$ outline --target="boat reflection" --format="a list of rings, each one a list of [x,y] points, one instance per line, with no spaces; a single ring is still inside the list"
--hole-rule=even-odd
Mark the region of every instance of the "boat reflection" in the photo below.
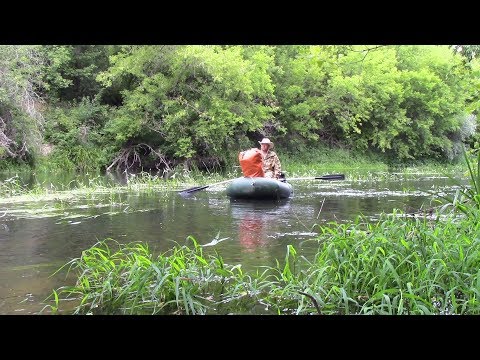
[[[269,246],[271,241],[275,236],[277,228],[274,224],[278,224],[282,217],[282,213],[289,210],[289,199],[273,200],[249,200],[231,199],[230,206],[233,221],[238,224],[239,241],[245,251],[252,252],[259,248],[265,247]]]

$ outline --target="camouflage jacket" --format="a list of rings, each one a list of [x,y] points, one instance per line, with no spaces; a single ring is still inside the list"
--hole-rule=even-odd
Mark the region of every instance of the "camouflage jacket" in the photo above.
[[[277,155],[274,151],[270,150],[269,150],[265,156],[263,160],[263,165],[264,175],[265,177],[274,178],[279,178],[281,173],[281,164],[279,159]]]

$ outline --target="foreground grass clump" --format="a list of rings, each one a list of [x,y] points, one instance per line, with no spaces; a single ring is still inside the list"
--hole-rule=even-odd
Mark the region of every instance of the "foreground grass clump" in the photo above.
[[[154,258],[147,246],[139,243],[122,245],[111,239],[107,239],[84,251],[80,258],[74,259],[65,265],[69,267],[69,271],[76,271],[78,279],[74,286],[66,286],[56,290],[52,294],[55,304],[47,306],[55,313],[59,310],[63,300],[78,299],[78,304],[73,313],[78,314],[205,314],[209,311],[229,312],[228,308],[221,309],[222,303],[235,304],[235,300],[256,292],[237,286],[242,283],[243,274],[240,266],[226,265],[218,254],[204,256],[202,247],[191,237],[193,249],[184,246],[176,247]],[[239,305],[232,305],[238,309]]]
[[[329,314],[480,314],[480,274],[480,248],[479,225],[466,219],[459,221],[452,219],[440,222],[423,219],[407,219],[389,218],[385,218],[374,224],[366,224],[341,225],[331,228],[324,227],[319,239],[320,246],[314,260],[303,264],[300,270],[288,278],[288,286],[300,289],[310,296],[317,309]],[[305,304],[292,303],[290,307],[297,307],[297,313],[303,313]],[[286,289],[276,289],[282,293]]]

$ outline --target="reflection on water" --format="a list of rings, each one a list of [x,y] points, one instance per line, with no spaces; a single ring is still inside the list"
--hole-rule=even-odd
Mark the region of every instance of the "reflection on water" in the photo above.
[[[266,225],[262,215],[257,216],[251,215],[247,215],[242,220],[239,226],[239,240],[242,246],[248,251],[254,251],[256,247],[264,245],[267,243],[267,235],[264,229]]]
[[[217,186],[193,193],[187,197],[182,197],[176,191],[139,193],[126,192],[112,197],[108,194],[94,196],[76,196],[65,199],[53,199],[40,202],[29,199],[24,202],[0,201],[0,314],[37,314],[44,306],[43,301],[54,289],[67,284],[66,271],[51,276],[58,268],[100,240],[112,238],[122,243],[141,241],[148,244],[153,253],[162,253],[176,244],[190,245],[189,236],[194,237],[204,248],[206,253],[216,250],[227,263],[240,264],[246,270],[263,265],[274,265],[276,260],[283,262],[288,244],[292,245],[304,256],[311,256],[316,250],[315,237],[320,226],[332,221],[349,222],[361,214],[368,219],[377,219],[382,212],[392,213],[393,209],[413,211],[432,206],[431,197],[426,191],[433,189],[447,189],[453,185],[444,178],[423,178],[419,179],[399,178],[382,181],[349,181],[348,176],[346,181],[306,181],[292,182],[295,194],[292,198],[276,201],[230,200],[226,195],[223,187]]]
[[[233,222],[238,224],[238,235],[239,241],[244,250],[248,252],[253,252],[259,247],[266,247],[274,238],[268,234],[275,228],[275,224],[278,220],[282,212],[288,212],[290,199],[256,201],[258,200],[243,200],[237,199],[230,202],[230,208]]]

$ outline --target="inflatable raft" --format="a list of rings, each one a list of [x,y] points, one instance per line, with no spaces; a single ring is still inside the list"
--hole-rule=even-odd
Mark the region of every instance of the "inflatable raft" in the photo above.
[[[230,198],[247,199],[283,199],[288,198],[291,196],[293,189],[290,183],[270,178],[260,177],[242,177],[233,180],[226,188],[226,193]]]

